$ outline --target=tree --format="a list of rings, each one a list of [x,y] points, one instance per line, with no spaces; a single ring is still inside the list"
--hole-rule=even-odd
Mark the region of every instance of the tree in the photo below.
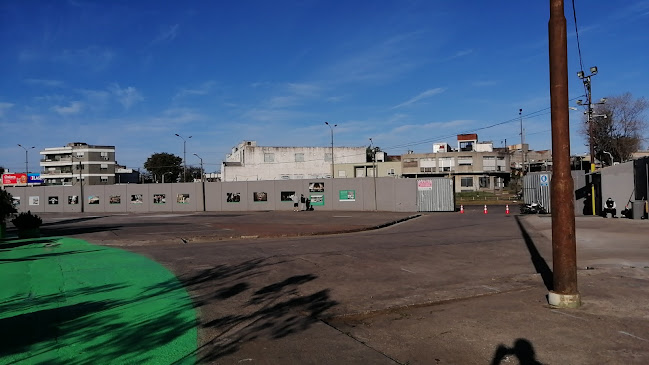
[[[633,153],[642,148],[643,134],[647,128],[647,122],[645,113],[649,107],[649,101],[643,97],[635,100],[630,92],[617,96],[609,97],[604,104],[597,104],[593,110],[592,124],[593,133],[592,140],[594,145],[595,157],[601,161],[625,161],[630,159]],[[582,134],[588,139],[590,135],[588,121],[586,117],[582,129]]]
[[[380,147],[372,147],[371,145],[366,148],[366,162],[373,162],[374,160],[374,154],[380,152],[382,152],[381,151]]]
[[[165,176],[165,181],[175,181],[182,174],[182,165],[181,167],[182,158],[169,153],[155,153],[150,156],[144,164],[144,168],[151,173],[154,181],[162,181],[162,177]]]

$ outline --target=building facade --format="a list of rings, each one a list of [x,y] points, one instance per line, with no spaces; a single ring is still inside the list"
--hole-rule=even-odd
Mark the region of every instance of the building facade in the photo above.
[[[221,177],[222,181],[288,180],[299,179],[331,178],[333,173],[335,178],[346,177],[346,170],[340,168],[336,169],[335,164],[360,163],[366,164],[366,147],[334,147],[332,156],[332,147],[276,147],[258,146],[256,141],[244,141],[238,145],[232,148],[232,152],[226,156],[221,169]]]
[[[80,142],[73,142],[61,147],[46,148],[40,152],[41,157],[40,164],[42,169],[41,176],[44,183],[48,185],[63,185],[70,186],[82,181],[84,185],[102,185],[115,184],[115,146],[100,146],[90,145]]]
[[[500,190],[507,186],[511,177],[510,156],[506,151],[494,150],[491,142],[479,143],[476,133],[466,135],[458,135],[458,149],[452,149],[447,144],[436,143],[433,149],[439,152],[427,153],[409,153],[401,156],[402,172],[403,177],[412,178],[450,176],[454,178],[456,192],[469,191],[489,191]]]

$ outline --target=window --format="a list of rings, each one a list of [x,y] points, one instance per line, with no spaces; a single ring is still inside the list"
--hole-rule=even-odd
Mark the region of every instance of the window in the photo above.
[[[490,181],[488,176],[483,176],[479,177],[479,184],[480,188],[489,188],[490,186]]]
[[[82,152],[76,152],[75,156],[78,158],[82,158],[84,155],[84,153]]]
[[[394,168],[392,168],[388,169],[388,173],[387,171],[388,176],[393,176],[395,175],[395,171]]]
[[[461,187],[473,187],[473,177],[462,177],[461,180]]]
[[[304,153],[295,153],[295,162],[304,162]]]
[[[108,176],[101,176],[100,180],[102,181],[100,182],[108,182]]]
[[[332,162],[332,154],[330,153],[325,153],[324,157],[324,161],[327,162]]]
[[[472,164],[472,156],[458,156],[458,165],[461,166],[471,166]]]
[[[272,153],[264,153],[264,162],[269,163],[275,162],[274,161],[274,154]]]
[[[495,156],[483,156],[483,170],[486,171],[495,171],[496,169],[496,160]]]
[[[346,176],[346,171],[344,170],[339,170],[338,173],[339,177],[345,178]]]
[[[431,167],[421,167],[420,170],[420,172],[424,173],[429,172],[427,173],[433,172],[433,168]]]
[[[101,164],[100,169],[104,170],[107,169],[108,169],[108,165],[106,164]]]

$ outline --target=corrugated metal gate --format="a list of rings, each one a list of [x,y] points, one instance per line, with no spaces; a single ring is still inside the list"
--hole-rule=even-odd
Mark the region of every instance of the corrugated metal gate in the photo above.
[[[551,210],[550,187],[551,176],[551,172],[532,172],[523,177],[523,196],[525,204],[540,203],[550,214]]]
[[[433,212],[437,211],[441,212],[446,211],[455,211],[455,200],[453,182],[451,178],[437,178],[419,179],[417,182],[417,201],[418,211],[425,212]]]

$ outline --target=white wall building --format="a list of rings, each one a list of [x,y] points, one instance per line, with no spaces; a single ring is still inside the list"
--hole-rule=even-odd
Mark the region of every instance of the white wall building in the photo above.
[[[284,180],[297,179],[331,178],[333,164],[354,163],[366,163],[366,147],[333,147],[333,160],[332,159],[332,147],[275,147],[257,146],[256,141],[244,141],[233,148],[231,153],[227,155],[221,169],[222,181]],[[345,174],[345,170],[334,171],[334,177],[338,178],[340,174]]]

